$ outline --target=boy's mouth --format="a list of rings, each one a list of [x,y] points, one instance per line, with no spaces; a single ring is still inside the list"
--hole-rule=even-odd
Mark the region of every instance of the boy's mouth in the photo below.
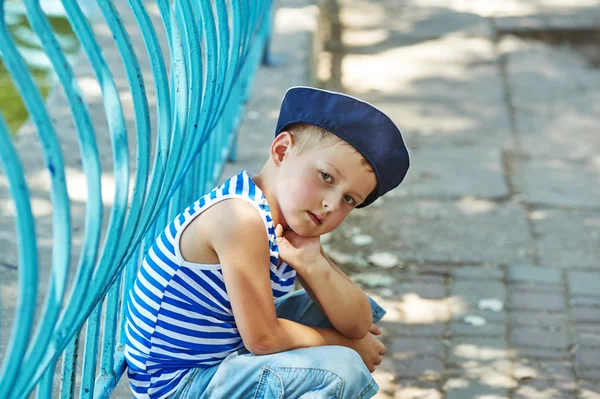
[[[322,223],[320,219],[315,215],[312,212],[308,211],[307,212],[310,218],[316,226],[320,226]]]

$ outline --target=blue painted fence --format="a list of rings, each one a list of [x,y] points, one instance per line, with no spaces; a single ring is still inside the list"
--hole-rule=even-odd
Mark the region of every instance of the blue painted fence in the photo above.
[[[234,159],[235,134],[253,76],[266,50],[273,7],[270,0],[155,0],[169,45],[170,69],[165,63],[156,33],[143,0],[127,0],[143,38],[153,74],[157,105],[156,136],[152,135],[147,94],[136,54],[113,0],[95,0],[112,34],[126,72],[135,113],[137,162],[133,193],[129,195],[130,176],[129,154],[134,145],[128,142],[124,113],[113,76],[91,27],[77,0],[61,0],[67,16],[98,81],[108,122],[108,132],[96,131],[82,92],[38,0],[24,0],[27,18],[50,60],[67,99],[78,138],[83,172],[87,180],[87,200],[85,204],[85,228],[78,264],[71,264],[72,240],[71,210],[60,143],[41,95],[7,28],[4,12],[4,0],[0,0],[0,56],[25,104],[42,147],[44,165],[49,170],[52,206],[52,253],[50,278],[42,310],[36,309],[35,300],[38,291],[41,262],[38,257],[35,224],[29,192],[19,155],[12,142],[3,115],[0,111],[0,165],[9,185],[16,212],[16,227],[18,247],[18,297],[8,349],[3,359],[0,374],[0,399],[25,398],[35,390],[38,398],[51,398],[56,367],[61,366],[60,398],[74,398],[75,380],[80,378],[80,398],[103,398],[109,396],[126,368],[121,345],[123,334],[123,297],[132,284],[141,257],[166,222],[215,183],[227,158]],[[101,167],[96,137],[98,133],[110,134],[116,189],[108,223],[101,243],[103,211],[101,192]],[[85,343],[81,372],[77,366],[79,336],[85,323]],[[74,281],[67,296],[67,276],[76,268]]]

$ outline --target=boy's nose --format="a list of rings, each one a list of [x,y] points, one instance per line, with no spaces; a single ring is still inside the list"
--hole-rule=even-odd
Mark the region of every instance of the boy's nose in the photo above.
[[[339,206],[339,202],[332,196],[326,196],[323,200],[323,205],[326,211],[327,212],[332,213],[330,212],[335,212]]]

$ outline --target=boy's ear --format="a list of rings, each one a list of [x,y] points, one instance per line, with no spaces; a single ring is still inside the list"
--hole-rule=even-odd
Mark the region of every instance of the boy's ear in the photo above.
[[[294,138],[292,134],[287,131],[283,131],[275,137],[272,143],[270,150],[270,157],[273,162],[278,167],[283,161],[288,152],[293,145]]]

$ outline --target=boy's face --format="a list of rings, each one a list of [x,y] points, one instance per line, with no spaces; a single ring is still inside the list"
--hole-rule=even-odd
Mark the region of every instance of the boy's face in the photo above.
[[[376,177],[362,162],[362,157],[349,145],[341,142],[330,147],[313,149],[300,154],[286,153],[278,166],[277,179],[275,189],[282,225],[303,236],[318,236],[331,231],[340,225],[352,209],[364,201],[376,186]]]

